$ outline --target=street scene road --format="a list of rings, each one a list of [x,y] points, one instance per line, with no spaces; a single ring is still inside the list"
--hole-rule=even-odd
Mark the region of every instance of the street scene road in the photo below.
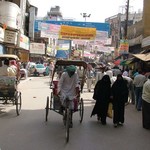
[[[107,118],[107,125],[103,125],[99,122],[97,120],[96,116],[90,117],[94,105],[94,101],[92,98],[93,92],[87,92],[86,85],[81,96],[84,100],[84,114],[83,121],[80,125],[79,120],[79,112],[74,113],[73,120],[73,128],[70,129],[70,139],[68,143],[65,142],[65,128],[62,120],[62,116],[52,111],[49,112],[48,118],[48,122],[45,122],[45,112],[46,100],[47,96],[50,96],[51,90],[49,87],[49,79],[46,75],[46,77],[36,77],[30,78],[26,80],[21,81],[18,87],[22,94],[22,109],[21,113],[18,117],[15,111],[15,107],[0,105],[0,149],[3,150],[64,150],[62,149],[69,150],[150,150],[150,131],[142,128],[142,112],[136,111],[135,106],[131,104],[126,106],[125,123],[123,127],[114,128],[112,119]]]

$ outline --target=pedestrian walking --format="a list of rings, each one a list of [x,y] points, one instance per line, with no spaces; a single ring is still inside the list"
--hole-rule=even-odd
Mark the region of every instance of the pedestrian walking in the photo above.
[[[49,74],[51,78],[53,73],[54,67],[54,63],[52,62],[50,62],[49,67]]]
[[[88,65],[87,72],[87,86],[88,92],[92,92],[91,91],[92,82],[94,77],[94,72],[92,67],[89,63]]]
[[[96,101],[95,105],[91,114],[91,117],[96,114],[97,114],[97,119],[100,120],[103,125],[106,125],[106,119],[107,115],[108,107],[110,101],[111,89],[111,83],[110,79],[108,75],[104,75],[101,80],[98,81],[94,89],[93,99],[97,100]]]
[[[128,100],[128,92],[127,81],[124,80],[121,74],[119,75],[117,75],[117,79],[112,86],[112,90],[113,102],[113,108],[114,112],[113,119],[114,127],[117,127],[119,125],[123,125],[124,121],[125,104]]]
[[[143,99],[142,104],[142,120],[143,128],[148,129],[150,129],[150,76],[149,74],[148,79],[144,84],[143,86],[142,99]]]
[[[129,77],[125,76],[122,76],[124,80],[128,81],[127,82],[127,86],[129,91],[129,101],[127,102],[132,102],[130,103],[135,104],[135,97],[134,88],[133,79]]]
[[[139,73],[134,77],[133,85],[134,83],[135,89],[136,103],[136,109],[139,111],[141,111],[142,105],[142,94],[143,86],[146,80],[146,78],[143,74],[142,76],[142,71],[137,72]]]
[[[95,82],[95,86],[97,82],[102,79],[103,76],[106,75],[105,68],[105,66],[100,66],[99,70],[96,72]]]

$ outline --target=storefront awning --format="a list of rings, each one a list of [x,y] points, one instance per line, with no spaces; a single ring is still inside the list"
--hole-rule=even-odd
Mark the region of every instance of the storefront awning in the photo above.
[[[150,53],[145,53],[147,54],[133,54],[133,56],[143,61],[150,61]]]

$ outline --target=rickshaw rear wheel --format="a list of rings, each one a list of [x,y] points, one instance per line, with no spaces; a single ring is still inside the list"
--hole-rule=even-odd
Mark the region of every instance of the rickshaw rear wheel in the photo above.
[[[84,108],[83,98],[81,98],[79,102],[79,114],[80,118],[80,122],[81,124],[83,120]]]
[[[15,95],[15,99],[16,111],[17,115],[20,115],[22,103],[21,92],[19,92],[17,91]]]
[[[49,107],[49,96],[47,96],[46,106],[45,110],[46,108],[46,115],[45,120],[47,123],[48,119]]]

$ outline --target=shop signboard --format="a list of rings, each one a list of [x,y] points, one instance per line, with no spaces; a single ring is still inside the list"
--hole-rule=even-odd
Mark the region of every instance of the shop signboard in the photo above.
[[[35,54],[45,54],[45,44],[43,43],[30,43],[30,53]]]
[[[30,13],[28,14],[30,14],[29,19],[29,37],[33,39],[34,39],[34,25],[35,15],[35,11],[36,13],[35,7],[30,7],[29,10]]]
[[[13,31],[5,30],[4,38],[4,42],[12,44],[15,44],[16,46],[17,42],[17,34],[18,36],[17,32]]]
[[[0,41],[3,42],[4,40],[4,29],[0,27]]]
[[[28,50],[29,50],[29,38],[26,36],[20,33],[18,36],[18,46],[23,49]]]

